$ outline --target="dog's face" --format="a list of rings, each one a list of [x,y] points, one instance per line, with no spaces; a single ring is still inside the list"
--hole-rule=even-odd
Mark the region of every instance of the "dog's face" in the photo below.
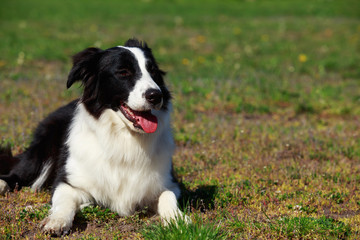
[[[111,109],[119,114],[118,115],[133,131],[150,133],[155,132],[157,127],[157,119],[153,111],[166,111],[171,97],[163,81],[164,72],[160,70],[152,54],[151,49],[144,44],[135,39],[131,39],[126,42],[125,46],[120,46],[104,50],[96,48],[89,48],[77,54],[73,58],[73,67],[69,75],[67,85],[68,89],[75,81],[81,80],[84,86],[84,92],[81,100],[91,115],[98,119],[105,109]]]

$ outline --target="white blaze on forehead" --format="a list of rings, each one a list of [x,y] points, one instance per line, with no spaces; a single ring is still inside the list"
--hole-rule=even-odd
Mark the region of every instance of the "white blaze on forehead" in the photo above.
[[[150,104],[146,101],[145,96],[145,92],[150,89],[156,89],[160,90],[160,88],[154,81],[150,75],[146,68],[146,62],[147,60],[142,50],[136,47],[128,47],[118,46],[128,50],[133,53],[136,59],[140,69],[141,73],[141,77],[136,82],[133,90],[129,94],[128,100],[126,103],[131,109],[139,111],[148,110],[151,108]]]

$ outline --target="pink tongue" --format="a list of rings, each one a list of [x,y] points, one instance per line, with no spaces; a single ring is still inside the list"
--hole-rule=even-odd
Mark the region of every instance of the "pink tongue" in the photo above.
[[[146,112],[137,112],[135,113],[137,122],[142,128],[146,133],[152,133],[156,131],[158,123],[156,116],[152,115],[150,111]]]

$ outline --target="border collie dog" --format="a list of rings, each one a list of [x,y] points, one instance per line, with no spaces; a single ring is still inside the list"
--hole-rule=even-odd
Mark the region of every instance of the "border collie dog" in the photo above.
[[[165,222],[182,215],[176,203],[181,191],[172,174],[172,158],[174,146],[170,122],[171,96],[163,81],[164,72],[160,70],[149,47],[144,43],[132,38],[123,45],[105,50],[90,47],[73,56],[73,66],[68,76],[67,87],[71,87],[74,82],[81,81],[84,89],[81,98],[70,103],[52,113],[40,123],[35,132],[33,141],[24,153],[12,157],[10,150],[3,148],[0,152],[0,192],[28,186],[35,190],[48,186],[52,187],[52,205],[49,216],[42,223],[43,230],[58,235],[67,233],[71,227],[75,215],[82,205],[95,204],[107,207],[123,216],[127,216],[146,206],[158,213]]]

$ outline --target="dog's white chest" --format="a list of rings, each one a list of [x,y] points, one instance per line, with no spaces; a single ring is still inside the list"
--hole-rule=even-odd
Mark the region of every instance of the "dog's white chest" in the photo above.
[[[90,121],[83,121],[85,116],[79,109],[80,113],[74,120],[67,143],[69,150],[69,156],[66,166],[66,170],[69,183],[75,187],[81,189],[89,195],[89,199],[97,203],[108,207],[122,215],[128,215],[132,213],[137,206],[147,204],[154,199],[156,199],[165,188],[165,182],[169,182],[171,163],[171,144],[166,147],[166,151],[160,151],[159,144],[165,145],[161,141],[157,144],[158,138],[154,137],[154,139],[140,138],[125,129],[121,129],[121,122],[116,126],[112,124],[92,122],[94,125],[84,124]],[[114,127],[120,133],[114,134]],[[95,126],[97,124],[102,126]]]

